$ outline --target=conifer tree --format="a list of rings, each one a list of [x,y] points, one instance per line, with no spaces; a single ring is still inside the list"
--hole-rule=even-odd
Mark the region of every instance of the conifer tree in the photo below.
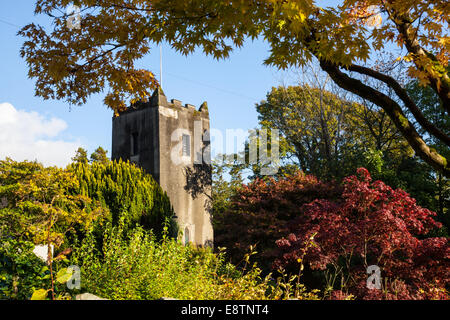
[[[108,157],[107,156],[107,150],[105,150],[100,146],[91,154],[90,158],[90,162],[98,162],[103,164],[107,164],[109,161]]]
[[[73,162],[78,163],[88,163],[87,152],[87,150],[81,147],[79,147],[76,152],[74,157],[72,159]]]
[[[97,200],[109,209],[110,213],[109,219],[114,225],[120,222],[124,223],[125,228],[132,228],[139,224],[148,229],[152,229],[156,236],[161,235],[165,221],[169,221],[169,232],[174,235],[177,233],[177,227],[175,221],[171,218],[175,215],[168,197],[152,176],[144,172],[145,171],[131,163],[120,160],[118,161],[109,161],[105,163],[99,161],[95,161],[90,164],[86,162],[75,162],[70,167],[80,181],[78,189],[74,190],[75,193],[79,193]]]

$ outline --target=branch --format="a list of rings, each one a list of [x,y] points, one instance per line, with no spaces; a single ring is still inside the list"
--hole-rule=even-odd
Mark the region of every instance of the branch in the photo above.
[[[415,31],[411,27],[411,20],[406,16],[402,16],[398,15],[394,12],[388,12],[397,29],[404,41],[405,46],[408,52],[411,53],[418,58],[423,58],[431,60],[433,62],[441,64],[437,58],[431,53],[421,47],[415,35]],[[416,59],[412,59],[418,69],[425,72],[430,83],[431,88],[437,93],[440,98],[447,113],[450,113],[450,80],[447,74],[440,76],[435,76],[431,74],[419,64],[418,64]]]
[[[388,115],[416,153],[427,163],[437,170],[443,173],[446,177],[450,177],[450,170],[447,163],[447,159],[432,149],[430,149],[404,114],[400,106],[393,100],[386,95],[366,85],[360,81],[350,77],[341,71],[337,65],[322,59],[318,57],[322,69],[327,72],[330,76],[340,87],[374,103],[385,110]]]
[[[448,146],[450,146],[450,137],[443,132],[427,119],[420,110],[415,103],[408,95],[405,89],[393,78],[387,75],[381,73],[372,69],[353,64],[348,67],[348,71],[353,71],[362,74],[367,75],[383,82],[393,89],[397,96],[402,100],[404,104],[411,112],[420,125],[430,133],[443,142]]]

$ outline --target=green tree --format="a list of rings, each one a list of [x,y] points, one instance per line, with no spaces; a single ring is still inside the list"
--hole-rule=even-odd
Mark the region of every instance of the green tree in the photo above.
[[[79,147],[76,152],[74,157],[72,159],[73,162],[78,163],[88,163],[87,150],[81,147]]]
[[[263,128],[278,128],[283,137],[291,147],[300,168],[305,172],[313,174],[319,177],[326,177],[336,176],[339,169],[338,165],[342,158],[342,144],[351,143],[350,139],[354,136],[347,124],[346,118],[350,117],[350,110],[355,107],[351,103],[342,100],[330,93],[317,88],[306,86],[272,88],[271,92],[267,94],[267,100],[257,105],[259,122]]]
[[[450,132],[450,116],[442,109],[442,102],[437,95],[431,88],[421,86],[418,81],[412,81],[407,84],[406,89],[408,93],[423,112],[424,115],[440,130],[447,133]],[[429,192],[429,197],[433,198],[435,204],[433,208],[438,214],[438,219],[450,230],[450,214],[449,210],[450,204],[450,180],[440,172],[435,172],[425,165],[422,165],[424,172],[428,172],[435,182],[435,187],[433,192]],[[450,148],[443,142],[432,135],[427,134],[426,131],[419,128],[420,132],[425,135],[427,143],[448,159],[450,156]]]
[[[71,170],[54,167],[45,168],[36,162],[27,162],[17,163],[10,159],[0,161],[0,199],[6,200],[6,206],[0,209],[0,237],[2,245],[0,249],[0,274],[6,269],[9,275],[13,275],[13,281],[7,284],[7,290],[10,294],[15,291],[9,287],[15,288],[30,289],[27,284],[33,281],[37,274],[24,274],[22,268],[33,271],[30,244],[46,245],[48,249],[47,262],[49,269],[49,284],[45,287],[50,289],[41,289],[43,298],[50,292],[52,299],[56,299],[55,282],[56,277],[53,267],[54,260],[62,259],[63,254],[53,257],[51,247],[56,251],[63,247],[71,249],[67,241],[67,234],[74,233],[79,230],[89,231],[93,222],[104,216],[107,210],[88,197],[70,192],[79,184],[77,178]],[[24,254],[13,251],[18,244],[22,244],[26,250]],[[27,291],[20,294],[26,297],[32,293]],[[29,260],[29,265],[22,263]],[[10,296],[17,298],[17,293]]]
[[[407,83],[406,88],[407,92],[422,111],[423,115],[437,128],[441,131],[446,133],[450,132],[450,116],[444,111],[443,104],[438,95],[429,87],[421,86],[420,81],[414,80]],[[447,144],[432,134],[427,134],[427,131],[416,122],[414,124],[418,127],[419,132],[424,135],[427,142],[434,148],[435,148],[446,157],[450,157],[450,150]],[[414,119],[411,114],[411,112],[409,112],[410,117]]]
[[[369,159],[365,156],[375,151],[381,151],[383,155],[390,158],[400,156],[408,153],[408,145],[383,110],[377,110],[364,105],[344,100],[337,95],[320,87],[313,87],[307,85],[273,88],[267,95],[266,100],[257,105],[258,116],[260,124],[263,128],[279,129],[283,140],[280,144],[287,144],[285,158],[294,155],[293,161],[305,172],[321,178],[338,179],[352,172],[359,166],[368,166],[373,159]]]
[[[239,187],[243,185],[244,179],[242,176],[242,167],[223,160],[223,156],[219,156],[212,160],[212,192],[211,196],[212,202],[211,208],[212,220],[215,230],[217,226],[216,223],[220,220],[225,211],[229,209],[231,199],[235,194]]]
[[[94,162],[92,164],[76,162],[70,165],[68,169],[75,174],[79,183],[73,190],[74,194],[79,194],[90,197],[98,201],[109,209],[110,213],[109,219],[116,225],[121,222],[127,230],[132,228],[139,224],[148,230],[152,229],[156,237],[161,237],[164,223],[168,219],[170,223],[170,235],[177,236],[177,226],[175,221],[173,220],[174,212],[167,195],[153,178],[142,169],[129,162],[120,161],[110,161],[106,163]]]
[[[103,149],[103,148],[99,146],[91,155],[90,158],[90,162],[98,162],[102,164],[106,164],[110,161],[107,156],[107,151]]]

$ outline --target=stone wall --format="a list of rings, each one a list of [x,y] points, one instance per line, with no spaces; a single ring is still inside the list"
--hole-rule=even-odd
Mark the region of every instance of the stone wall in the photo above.
[[[173,100],[169,103],[162,90],[156,90],[149,103],[142,103],[130,108],[113,119],[113,132],[112,159],[128,159],[133,161],[150,173],[166,192],[170,199],[177,217],[177,221],[182,231],[188,230],[190,241],[198,245],[212,245],[213,237],[213,230],[209,211],[211,190],[211,180],[210,155],[205,150],[210,141],[202,142],[202,134],[209,132],[210,127],[208,110],[205,104],[198,110],[192,105],[187,104],[183,106],[179,100]],[[181,137],[183,133],[190,135],[190,157],[182,157],[183,163],[177,163],[172,160],[171,154],[175,149],[181,151]],[[138,154],[133,155],[133,133],[138,133]],[[195,159],[201,159],[202,154],[206,156],[205,160],[207,164],[194,164]],[[200,135],[200,143],[194,141],[195,136]]]

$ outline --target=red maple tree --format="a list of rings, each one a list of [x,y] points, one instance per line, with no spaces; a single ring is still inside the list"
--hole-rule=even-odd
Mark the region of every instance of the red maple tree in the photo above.
[[[227,253],[233,262],[238,263],[248,251],[250,246],[255,246],[258,254],[253,257],[265,271],[270,271],[273,262],[277,256],[277,247],[275,241],[288,233],[290,222],[298,216],[301,206],[316,199],[333,199],[339,196],[342,191],[340,187],[333,183],[323,183],[313,176],[298,172],[298,173],[279,180],[271,179],[264,180],[258,179],[241,187],[232,199],[231,207],[224,214],[214,217],[215,227],[215,247],[227,247]]]
[[[290,232],[288,236],[277,240],[278,256],[274,264],[275,268],[302,263],[314,270],[334,270],[341,280],[340,288],[334,287],[330,297],[340,299],[350,294],[363,299],[413,299],[448,298],[445,287],[449,285],[450,277],[450,250],[447,238],[424,238],[431,229],[441,227],[440,223],[433,221],[434,212],[417,205],[415,200],[401,189],[394,190],[381,181],[373,181],[367,169],[359,168],[356,176],[351,176],[344,179],[342,196],[339,200],[317,199],[302,206],[296,219],[289,223]],[[381,269],[384,287],[380,290],[367,288],[366,284],[368,276],[366,270],[369,265],[377,265]]]

